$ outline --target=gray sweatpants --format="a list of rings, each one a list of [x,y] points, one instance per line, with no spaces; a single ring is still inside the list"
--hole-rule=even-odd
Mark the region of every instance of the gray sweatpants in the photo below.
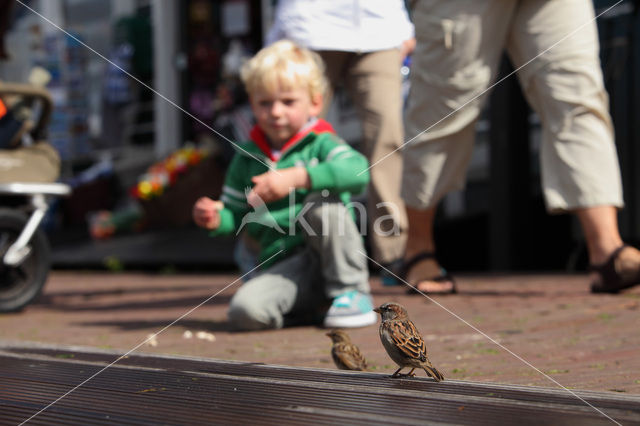
[[[369,289],[367,261],[362,237],[348,210],[338,198],[322,198],[317,194],[312,194],[305,201],[312,205],[304,214],[301,224],[309,224],[301,227],[305,236],[306,246],[296,253],[277,263],[248,281],[240,287],[231,300],[228,313],[229,321],[238,330],[254,330],[274,328],[282,328],[286,318],[310,317],[328,307],[332,299],[348,290],[356,290],[369,294]]]

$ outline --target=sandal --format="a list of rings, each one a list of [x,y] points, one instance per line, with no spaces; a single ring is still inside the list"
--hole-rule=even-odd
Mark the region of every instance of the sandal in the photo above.
[[[607,261],[600,265],[590,265],[589,271],[599,273],[600,279],[591,283],[591,293],[606,293],[615,294],[624,289],[640,284],[640,268],[633,273],[625,273],[625,271],[618,271],[616,268],[616,262],[619,258],[621,252],[626,248],[631,246],[624,244],[613,252]]]
[[[436,295],[453,294],[457,293],[455,282],[454,278],[443,268],[440,268],[440,275],[433,277],[426,277],[418,280],[414,283],[408,283],[412,286],[407,291],[408,294],[418,294],[427,293],[431,295]],[[421,252],[414,256],[403,264],[401,276],[406,283],[407,281],[408,274],[413,267],[423,260],[431,259],[435,259],[435,253],[431,252]],[[424,281],[430,281],[439,283],[442,282],[451,282],[453,286],[449,289],[444,291],[435,291],[425,292],[418,289],[417,284]]]

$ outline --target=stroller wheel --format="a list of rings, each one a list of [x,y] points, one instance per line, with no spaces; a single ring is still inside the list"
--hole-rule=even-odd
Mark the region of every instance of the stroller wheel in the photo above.
[[[15,266],[6,265],[2,260],[9,247],[14,243],[27,223],[27,218],[18,212],[6,209],[0,209],[0,312],[8,312],[20,310],[39,296],[46,281],[50,267],[50,249],[47,239],[41,230],[37,230],[29,243],[31,251],[20,264]]]

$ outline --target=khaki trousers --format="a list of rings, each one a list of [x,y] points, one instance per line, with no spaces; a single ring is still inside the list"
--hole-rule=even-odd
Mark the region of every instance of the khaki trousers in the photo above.
[[[415,208],[424,209],[435,205],[448,191],[463,189],[475,134],[474,126],[487,95],[483,93],[495,79],[500,57],[506,48],[528,101],[541,118],[543,133],[540,154],[542,183],[547,209],[556,212],[600,205],[623,206],[621,181],[606,93],[600,68],[598,38],[592,2],[587,0],[420,0],[412,14],[416,28],[417,48],[413,58],[411,90],[406,121],[407,139],[416,138],[405,146],[402,195],[406,203]]]
[[[325,104],[330,105],[334,87],[341,86],[347,90],[361,120],[363,136],[363,153],[372,164],[384,159],[370,169],[371,182],[368,189],[367,204],[368,227],[373,257],[378,262],[389,263],[403,256],[406,239],[407,221],[404,203],[400,195],[400,190],[402,175],[402,155],[398,149],[403,142],[404,134],[403,130],[401,80],[400,68],[402,59],[398,48],[373,52],[360,53],[336,51],[318,51],[325,63],[327,73],[332,89],[327,98]]]

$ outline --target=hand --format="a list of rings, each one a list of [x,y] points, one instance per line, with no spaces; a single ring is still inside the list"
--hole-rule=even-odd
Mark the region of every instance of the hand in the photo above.
[[[401,55],[401,61],[404,61],[405,57],[411,55],[413,52],[415,48],[416,44],[416,40],[415,38],[411,38],[402,42],[402,43],[400,47]]]
[[[193,220],[197,225],[206,229],[213,230],[217,229],[220,225],[221,219],[219,212],[224,207],[224,203],[212,199],[207,197],[201,197],[195,202],[192,212]]]
[[[310,188],[310,182],[308,174],[304,167],[294,167],[275,171],[270,171],[253,177],[252,180],[254,186],[247,197],[247,201],[251,206],[255,207],[260,204],[260,200],[265,203],[267,203],[278,200],[288,195],[294,188]]]

